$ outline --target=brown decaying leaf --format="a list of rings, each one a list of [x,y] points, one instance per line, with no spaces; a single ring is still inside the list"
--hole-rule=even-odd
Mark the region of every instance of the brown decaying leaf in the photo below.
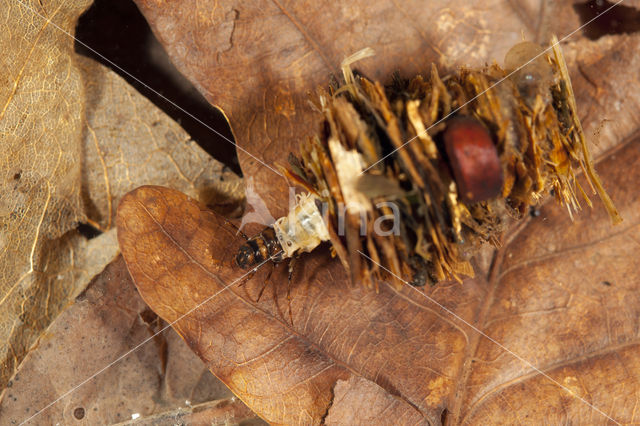
[[[177,323],[176,328],[211,369],[260,415],[273,423],[318,422],[329,411],[339,382],[367,378],[433,423],[447,422],[477,424],[525,421],[604,423],[608,420],[577,397],[591,403],[621,422],[636,422],[634,409],[640,390],[632,378],[638,374],[637,335],[634,318],[638,317],[638,211],[636,163],[640,156],[635,136],[640,122],[637,35],[606,37],[594,42],[574,35],[564,48],[586,134],[590,137],[608,117],[592,150],[605,158],[597,168],[625,220],[621,228],[611,228],[601,207],[579,213],[575,224],[556,205],[546,205],[538,216],[508,236],[489,269],[461,285],[447,284],[425,289],[428,295],[541,369],[566,389],[561,388],[407,287],[398,293],[384,285],[379,294],[351,287],[340,264],[321,251],[305,256],[292,287],[293,326],[287,323],[286,276],[282,266],[271,278],[277,297],[266,296],[256,305],[237,284]],[[136,1],[173,60],[212,103],[221,107],[229,118],[239,144],[271,166],[313,131],[314,114],[307,103],[307,92],[327,84],[329,73],[337,73],[342,59],[366,45],[375,48],[378,55],[357,65],[366,76],[386,82],[396,68],[405,76],[426,71],[432,61],[444,67],[475,66],[502,56],[524,34],[527,39],[543,43],[555,32],[560,39],[580,25],[570,3],[497,2],[475,6],[466,3],[380,2],[361,4],[289,2],[167,2],[140,0]],[[166,320],[173,321],[238,277],[240,272],[214,260],[231,261],[233,248],[241,243],[219,219],[175,191],[145,187],[125,197],[119,211],[119,239],[134,279],[147,303]],[[243,172],[256,179],[257,186],[275,215],[286,213],[286,183],[250,156],[239,154]],[[268,266],[244,286],[254,298],[259,291]],[[369,402],[391,400],[375,394]]]
[[[92,282],[71,307],[56,318],[36,347],[27,356],[10,382],[0,407],[3,424],[17,424],[27,419],[40,408],[53,401],[163,328],[166,324],[149,310],[136,291],[122,258],[118,257]],[[81,420],[83,424],[110,424],[129,420],[134,412],[140,416],[137,421],[156,422],[168,415],[175,417],[174,407],[181,407],[181,417],[196,416],[203,422],[224,421],[239,422],[245,419],[255,418],[241,402],[227,399],[231,396],[228,389],[210,374],[172,329],[168,329],[113,366],[34,418],[35,424],[73,424]],[[196,407],[201,403],[205,403],[204,407]]]
[[[0,162],[3,173],[0,182],[0,239],[2,250],[0,257],[0,343],[0,358],[2,365],[0,372],[0,389],[4,386],[28,348],[52,319],[79,291],[74,284],[84,282],[76,278],[77,270],[73,267],[74,251],[85,241],[78,235],[65,234],[75,227],[75,222],[84,218],[80,189],[81,166],[77,160],[81,154],[79,139],[82,126],[81,77],[72,59],[73,43],[65,34],[31,14],[18,2],[3,0],[0,4],[2,12],[0,38],[3,53],[0,57],[0,67],[3,71],[0,87]],[[88,0],[56,4],[47,12],[55,18],[56,24],[67,31],[72,31],[76,18],[89,5]],[[50,253],[65,250],[68,261]]]
[[[511,237],[497,257],[489,279],[466,280],[463,284],[442,284],[426,289],[427,295],[523,358],[572,392],[563,389],[411,288],[396,290],[384,284],[378,294],[358,286],[350,288],[343,267],[323,249],[303,257],[291,290],[293,325],[289,324],[285,267],[279,266],[271,277],[275,298],[269,288],[259,303],[254,303],[269,267],[264,266],[250,282],[221,291],[244,272],[231,266],[235,248],[243,242],[221,218],[176,191],[158,187],[143,187],[125,196],[118,210],[119,241],[130,271],[145,301],[168,322],[181,318],[174,327],[217,376],[265,420],[274,423],[317,422],[329,411],[337,382],[357,377],[375,382],[389,394],[383,399],[376,392],[368,403],[399,397],[410,419],[417,409],[427,422],[438,423],[444,408],[453,423],[510,423],[526,417],[559,423],[570,420],[579,423],[607,420],[577,396],[621,422],[634,422],[634,405],[640,390],[631,378],[640,371],[634,318],[640,313],[638,255],[637,233],[640,207],[635,183],[640,173],[632,167],[640,158],[640,143],[625,144],[598,166],[625,218],[625,226],[614,232],[602,207],[582,212],[573,225],[565,212],[552,203],[542,208],[540,217],[530,220],[520,233]]]
[[[88,222],[105,231],[111,229],[116,205],[124,193],[144,183],[153,182],[173,186],[195,196],[205,193],[224,193],[237,200],[241,198],[242,182],[198,147],[179,126],[108,69],[76,54],[73,49],[73,39],[62,31],[72,33],[77,18],[90,3],[86,1],[21,2],[1,1],[0,8],[3,12],[0,35],[0,46],[4,47],[0,65],[4,71],[0,88],[0,162],[4,174],[0,182],[0,313],[0,390],[4,387],[31,345],[49,324],[118,253],[114,235],[104,236],[88,241],[74,230],[78,221]]]
[[[86,198],[87,215],[103,229],[111,229],[117,203],[124,194],[140,184],[163,181],[165,185],[180,189],[191,196],[199,198],[204,191],[217,191],[238,202],[242,197],[242,181],[222,164],[215,160],[199,147],[180,126],[169,118],[116,74],[90,59],[77,57],[76,61],[82,72],[86,105],[83,147],[87,164],[82,171],[83,194]]]
[[[119,241],[130,271],[145,301],[161,316],[171,323],[181,318],[174,327],[217,376],[253,409],[269,422],[282,423],[316,421],[324,415],[331,402],[332,388],[336,380],[362,374],[363,370],[398,389],[419,389],[422,383],[453,376],[457,362],[430,367],[427,375],[419,378],[401,366],[417,364],[431,350],[444,359],[465,348],[466,334],[448,320],[438,323],[433,320],[439,313],[428,308],[407,313],[405,297],[384,286],[379,295],[360,287],[349,289],[341,265],[336,269],[325,252],[310,257],[295,273],[296,284],[292,293],[293,329],[287,322],[286,286],[273,286],[279,293],[276,299],[265,295],[260,304],[253,304],[268,268],[262,268],[257,278],[239,287],[219,291],[245,272],[230,267],[235,251],[243,241],[224,220],[179,192],[160,187],[142,187],[124,197],[118,209]],[[433,330],[447,336],[436,342],[431,334],[424,335],[431,344],[422,348],[417,340],[406,340],[406,334],[422,335],[420,318],[432,318]],[[285,268],[280,267],[272,274],[273,283],[284,282]],[[444,304],[457,304],[446,289],[440,289]],[[479,288],[470,283],[461,293],[471,297]],[[190,312],[195,307],[218,292],[217,296],[200,308]],[[335,345],[336,355],[326,351],[324,344]],[[470,313],[465,301],[460,309],[461,314]],[[349,344],[357,339],[361,334],[362,346]],[[454,384],[446,379],[443,388]]]
[[[489,4],[470,4],[466,2],[381,1],[361,3],[281,1],[225,2],[188,0],[179,2],[167,2],[156,0],[135,0],[173,61],[211,103],[220,107],[228,117],[239,145],[270,166],[286,162],[286,154],[317,129],[313,124],[316,116],[308,102],[308,93],[327,86],[329,73],[340,75],[340,62],[351,54],[365,47],[375,48],[376,56],[358,63],[357,68],[370,78],[387,83],[392,72],[398,70],[406,77],[428,72],[432,61],[448,70],[463,65],[478,67],[494,60],[501,62],[508,49],[525,36],[527,40],[546,44],[554,33],[561,39],[581,25],[570,3],[534,3],[498,0]],[[588,114],[584,130],[590,135],[604,118],[621,118],[621,122],[608,126],[593,151],[596,156],[629,135],[640,118],[640,89],[637,83],[638,56],[634,54],[638,37],[626,35],[592,42],[581,38],[576,34],[563,44],[576,90],[578,105]],[[285,181],[255,159],[239,151],[239,159],[245,175],[269,184],[257,188],[277,214],[285,215],[287,194]],[[596,87],[585,79],[599,83]],[[626,5],[640,4],[635,0]]]
[[[143,425],[164,426],[187,425],[220,425],[263,426],[265,423],[259,418],[245,405],[235,397],[208,402],[174,410],[146,417],[119,423],[114,426],[136,426]]]
[[[358,377],[353,377],[346,381],[338,381],[334,388],[334,397],[330,412],[325,418],[325,424],[330,425],[361,424],[393,425],[400,424],[423,424],[423,419],[417,411],[408,409],[406,402],[392,395],[371,381]]]

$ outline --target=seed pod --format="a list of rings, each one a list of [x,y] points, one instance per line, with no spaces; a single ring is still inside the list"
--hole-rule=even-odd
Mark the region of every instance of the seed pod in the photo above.
[[[487,129],[476,119],[466,116],[460,116],[447,121],[447,126],[443,136],[444,144],[449,161],[458,189],[458,193],[463,201],[471,203],[487,200],[496,197],[502,192],[503,174],[497,150]]]
[[[519,92],[523,99],[530,108],[535,108],[536,97],[539,96],[544,104],[551,103],[552,97],[549,88],[555,83],[556,77],[550,64],[547,60],[547,56],[541,46],[535,43],[525,41],[517,44],[510,49],[505,56],[504,62],[506,71],[511,74],[509,78],[514,82]]]

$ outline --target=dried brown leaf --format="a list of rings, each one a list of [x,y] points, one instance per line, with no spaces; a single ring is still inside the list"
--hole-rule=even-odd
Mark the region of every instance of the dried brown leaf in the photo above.
[[[37,347],[29,353],[10,382],[5,397],[0,404],[0,412],[7,424],[24,422],[39,409],[57,399],[162,329],[165,325],[142,301],[132,282],[122,258],[118,257],[93,281],[70,308],[57,317],[48,329]],[[225,400],[231,396],[229,390],[211,375],[173,330],[170,329],[158,335],[141,347],[34,418],[37,424],[71,424],[81,420],[87,424],[110,424],[131,419],[132,414],[138,414],[141,420],[181,407],[182,416],[198,414],[220,422],[234,418],[233,413],[237,413],[236,421],[253,417],[241,403]],[[206,402],[209,409],[205,415],[193,406]]]
[[[377,52],[374,57],[357,63],[357,68],[370,78],[388,82],[392,73],[399,70],[402,75],[427,74],[432,62],[449,69],[465,66],[481,66],[494,60],[502,61],[507,50],[524,38],[546,44],[554,33],[561,39],[581,25],[570,3],[537,3],[501,1],[488,5],[471,5],[466,2],[443,3],[423,1],[350,3],[346,6],[340,2],[320,3],[293,1],[223,2],[190,0],[168,3],[155,0],[136,0],[138,5],[174,63],[194,84],[212,104],[220,107],[229,119],[238,144],[245,150],[238,153],[244,174],[270,184],[257,188],[277,214],[286,214],[286,182],[258,160],[272,167],[278,162],[284,163],[288,152],[295,151],[301,140],[317,130],[313,124],[316,116],[308,100],[308,93],[327,86],[330,74],[341,75],[340,64],[348,56],[365,47],[371,47]],[[594,153],[601,153],[632,133],[639,118],[640,87],[637,83],[638,55],[634,54],[638,41],[635,35],[606,37],[594,42],[575,34],[563,44],[574,82],[578,104],[588,114],[584,123],[587,133],[595,131],[603,118],[622,120],[603,131]],[[195,10],[202,10],[208,13],[191,13]]]
[[[66,234],[85,218],[81,197],[80,177],[81,173],[79,138],[82,126],[82,86],[79,72],[73,62],[73,43],[64,33],[28,12],[21,3],[5,0],[0,6],[3,11],[0,36],[0,44],[4,47],[0,62],[3,73],[3,82],[0,87],[0,163],[4,172],[0,185],[0,224],[2,252],[0,256],[0,342],[7,342],[0,347],[2,366],[0,373],[0,388],[4,386],[25,352],[42,330],[79,290],[82,280],[76,280],[71,266],[74,259],[73,250],[83,244],[82,238]],[[76,18],[89,5],[88,1],[65,2],[43,9],[64,31],[72,31]],[[52,255],[51,251],[66,250],[67,260]],[[43,268],[49,262],[50,268]]]
[[[587,422],[589,418],[605,419],[587,404],[593,404],[620,422],[633,421],[633,397],[640,391],[627,377],[639,367],[633,321],[637,314],[637,288],[640,278],[635,261],[640,253],[636,244],[621,244],[625,240],[637,238],[638,204],[631,165],[640,160],[640,144],[628,144],[599,165],[603,177],[614,186],[613,198],[625,201],[621,209],[628,227],[613,234],[604,209],[585,211],[576,225],[555,205],[546,206],[497,256],[490,279],[467,280],[464,284],[440,284],[426,292],[448,312],[408,286],[397,292],[390,286],[382,286],[379,294],[359,287],[350,288],[343,267],[322,250],[304,257],[291,289],[293,325],[288,323],[286,273],[282,265],[273,274],[270,283],[276,294],[254,303],[269,267],[241,287],[236,281],[242,272],[232,266],[233,251],[243,242],[222,219],[176,191],[155,187],[143,187],[125,197],[118,211],[119,240],[132,275],[147,304],[168,321],[180,320],[173,326],[218,377],[263,418],[273,423],[318,422],[331,408],[337,382],[357,376],[374,382],[390,394],[380,401],[398,397],[409,411],[418,410],[430,423],[437,423],[445,408],[455,423],[500,423],[517,421],[518,416]],[[515,410],[502,403],[513,398]],[[543,396],[547,402],[544,410],[537,401]],[[625,387],[616,386],[625,379]]]
[[[79,222],[88,222],[105,231],[111,229],[116,205],[124,193],[146,182],[164,183],[180,189],[194,196],[204,193],[226,193],[230,198],[241,199],[242,182],[202,151],[179,126],[112,72],[88,59],[75,55],[72,35],[77,18],[90,3],[85,1],[41,3],[4,1],[0,7],[3,12],[0,45],[4,47],[0,63],[5,81],[0,87],[0,163],[4,172],[0,185],[0,340],[0,389],[4,387],[31,345],[56,316],[71,302],[117,253],[114,235],[101,237],[88,241],[74,230]]]
[[[117,204],[122,196],[136,186],[147,183],[160,183],[179,189],[198,199],[204,192],[215,192],[225,194],[229,201],[241,201],[243,189],[241,180],[200,148],[181,127],[114,73],[90,59],[77,56],[76,60],[82,73],[86,109],[82,143],[86,164],[82,171],[83,193],[86,197],[87,215],[104,229],[110,229]]]
[[[391,425],[402,424],[421,424],[425,422],[421,415],[400,398],[395,397],[374,383],[361,377],[353,377],[347,381],[338,381],[334,388],[334,399],[328,414],[325,418],[325,423],[329,425],[358,424],[375,424],[382,425],[387,424]]]

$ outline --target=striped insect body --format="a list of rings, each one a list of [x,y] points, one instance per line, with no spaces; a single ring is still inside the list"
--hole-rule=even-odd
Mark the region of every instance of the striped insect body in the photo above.
[[[278,263],[286,259],[292,258],[304,252],[310,252],[323,242],[329,240],[328,231],[319,207],[320,202],[318,197],[310,193],[296,194],[296,201],[287,215],[277,219],[272,226],[268,227],[259,234],[247,240],[245,244],[240,247],[236,256],[236,264],[243,269],[255,267],[268,260]]]

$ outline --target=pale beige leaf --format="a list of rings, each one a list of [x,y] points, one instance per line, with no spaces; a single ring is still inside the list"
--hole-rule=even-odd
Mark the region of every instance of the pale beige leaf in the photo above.
[[[123,194],[141,184],[153,182],[175,187],[194,196],[214,202],[222,196],[236,202],[242,198],[242,184],[239,178],[212,159],[190,139],[183,129],[108,69],[75,54],[72,35],[77,18],[90,3],[53,1],[48,3],[3,1],[1,5],[0,41],[3,51],[0,61],[4,82],[0,86],[0,164],[4,173],[0,183],[0,340],[0,360],[0,389],[4,386],[29,348],[48,325],[113,257],[118,250],[111,236],[88,241],[74,230],[80,222],[88,222],[105,232],[111,228],[115,207]]]

